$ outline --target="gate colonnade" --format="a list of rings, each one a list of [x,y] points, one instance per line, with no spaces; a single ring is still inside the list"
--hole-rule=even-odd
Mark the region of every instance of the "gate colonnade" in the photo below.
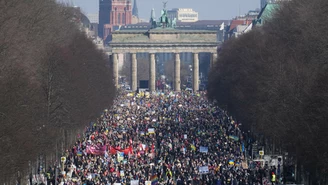
[[[132,30],[126,31],[117,31],[112,33],[112,40],[109,45],[107,52],[110,56],[112,64],[114,80],[115,85],[118,86],[118,54],[131,54],[131,88],[133,91],[137,90],[138,85],[137,80],[137,53],[149,53],[150,57],[149,77],[149,91],[156,91],[156,66],[155,53],[175,53],[174,70],[174,91],[181,91],[180,72],[180,53],[187,52],[193,53],[193,91],[199,91],[199,53],[203,52],[207,52],[211,53],[211,64],[212,66],[217,59],[217,48],[219,44],[216,40],[217,31],[199,30],[187,30],[165,29],[152,29],[147,31]]]

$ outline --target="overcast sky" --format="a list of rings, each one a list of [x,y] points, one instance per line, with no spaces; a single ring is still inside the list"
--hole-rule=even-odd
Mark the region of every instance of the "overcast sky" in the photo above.
[[[239,14],[244,14],[248,12],[248,10],[254,10],[260,6],[260,0],[137,0],[137,4],[140,18],[149,19],[150,17],[151,8],[155,8],[156,17],[158,17],[163,6],[163,1],[168,1],[167,5],[167,9],[176,8],[191,8],[198,12],[199,12],[199,19],[204,20],[210,20],[231,19]],[[82,11],[87,14],[92,13],[98,13],[99,5],[99,0],[65,0],[71,2],[76,6],[81,7]]]

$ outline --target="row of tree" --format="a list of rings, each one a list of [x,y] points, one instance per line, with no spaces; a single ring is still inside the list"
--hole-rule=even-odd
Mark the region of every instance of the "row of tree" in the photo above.
[[[282,4],[271,19],[260,28],[256,28],[238,38],[227,41],[220,50],[219,58],[211,73],[209,80],[208,96],[243,122],[246,127],[253,128],[274,140],[296,157],[298,162],[309,172],[313,182],[318,182],[328,175],[328,133],[328,67],[327,63],[328,59],[328,26],[327,22],[328,12],[328,0],[295,0]]]
[[[56,148],[60,151],[67,149],[69,144],[74,141],[78,133],[82,132],[87,124],[98,116],[104,108],[110,106],[115,95],[108,59],[80,30],[80,12],[73,8],[69,8],[52,0],[31,0],[27,1],[15,0],[1,0],[0,5],[0,127],[0,182],[7,182],[12,183],[12,179],[22,175],[28,168],[28,164],[33,165],[37,157],[41,155],[45,158],[52,159],[54,153]]]

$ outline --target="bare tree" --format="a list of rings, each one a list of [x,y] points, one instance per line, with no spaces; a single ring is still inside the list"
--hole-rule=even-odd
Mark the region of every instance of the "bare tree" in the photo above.
[[[216,100],[219,104],[241,120],[245,126],[255,129],[274,141],[280,141],[281,146],[297,159],[296,163],[303,165],[311,175],[314,183],[324,183],[327,176],[327,166],[323,165],[327,160],[328,149],[327,144],[328,136],[324,133],[327,129],[326,119],[328,114],[327,95],[327,70],[325,62],[328,56],[326,44],[328,40],[328,36],[320,34],[327,30],[327,25],[320,23],[328,12],[328,1],[318,0],[311,1],[305,0],[289,1],[282,5],[272,19],[267,22],[263,26],[243,35],[237,39],[230,40],[223,45],[218,62],[211,72],[208,93],[209,97]]]
[[[108,65],[108,60],[79,29],[74,16],[78,15],[74,9],[58,4],[52,0],[33,0],[29,1],[9,0],[3,0],[0,4],[0,104],[0,123],[2,127],[0,131],[0,157],[0,182],[6,182],[12,185],[17,176],[22,177],[32,169],[37,170],[36,162],[40,160],[38,156],[51,156],[56,145],[62,145],[62,151],[72,143],[78,131],[83,129],[86,124],[97,117],[104,108],[111,105],[115,93],[112,82],[112,75]],[[18,171],[23,175],[16,175]]]

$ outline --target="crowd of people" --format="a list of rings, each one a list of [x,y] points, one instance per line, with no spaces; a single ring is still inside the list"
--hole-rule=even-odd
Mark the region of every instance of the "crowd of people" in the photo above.
[[[206,98],[205,92],[194,93],[186,92],[178,92],[136,93],[121,91],[110,110],[106,109],[98,120],[87,128],[83,138],[77,141],[71,150],[66,151],[66,158],[64,171],[55,179],[54,169],[47,170],[48,184],[54,184],[57,179],[59,184],[98,185],[140,185],[153,185],[157,184],[178,185],[244,185],[261,183],[262,175],[259,168],[255,170],[249,170],[246,154],[248,144],[244,134],[240,129],[239,124],[230,117],[223,111],[209,102]]]

